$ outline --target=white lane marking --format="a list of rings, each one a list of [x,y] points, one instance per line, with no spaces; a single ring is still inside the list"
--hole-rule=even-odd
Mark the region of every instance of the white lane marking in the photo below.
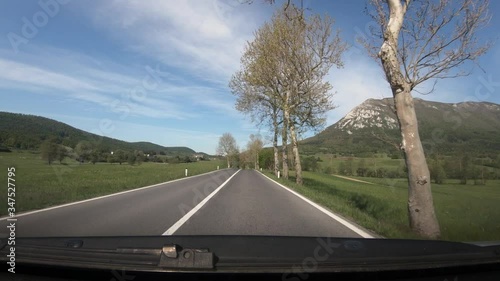
[[[222,169],[201,174],[182,178],[165,182],[160,183],[139,188],[110,194],[98,197],[87,199],[81,201],[73,202],[61,205],[54,206],[42,209],[27,212],[18,214],[11,218],[16,218],[32,214],[51,210],[74,205],[88,202],[118,195],[121,195],[126,193],[133,192],[158,186],[160,185],[167,184],[187,179],[189,179],[222,171],[227,169]],[[12,217],[7,216],[0,218],[0,221],[5,220]]]
[[[289,188],[278,182],[277,182],[266,175],[262,173],[258,172],[262,175],[271,181],[275,183],[283,188],[288,191],[302,199],[311,205],[319,210],[337,221],[356,233],[364,238],[376,238],[371,235],[365,231],[361,229],[344,219],[335,214],[314,202],[300,194],[294,191]]]
[[[237,174],[240,170],[238,170],[215,190],[192,209],[185,215],[174,224],[167,230],[162,234],[163,236],[172,235],[189,219],[200,209],[218,192]]]

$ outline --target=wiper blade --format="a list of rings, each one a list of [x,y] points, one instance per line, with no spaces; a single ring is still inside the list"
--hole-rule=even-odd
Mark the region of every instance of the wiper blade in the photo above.
[[[155,262],[159,258],[158,267],[165,268],[173,268],[177,269],[181,268],[194,269],[210,269],[214,267],[214,255],[207,249],[183,249],[181,246],[174,244],[165,245],[160,249],[134,248],[117,248],[115,253],[126,255],[131,255],[135,256],[140,255],[147,255],[155,257]]]
[[[122,247],[114,249],[109,249],[83,248],[84,240],[74,239],[65,241],[63,247],[52,246],[30,245],[20,245],[16,246],[16,254],[19,261],[29,264],[40,264],[56,266],[70,266],[103,269],[117,268],[140,271],[165,271],[182,269],[193,270],[206,270],[213,269],[214,265],[214,254],[205,248],[185,248],[176,244],[169,244],[165,245],[161,248],[144,248]]]
[[[16,260],[21,264],[38,264],[84,268],[109,269],[156,272],[190,272],[194,271],[211,272],[284,272],[302,264],[314,264],[319,272],[348,272],[372,270],[381,271],[469,266],[484,264],[500,264],[500,245],[482,246],[455,242],[393,239],[368,239],[346,238],[310,237],[230,236],[151,236],[147,237],[102,237],[68,238],[16,238]],[[0,240],[0,260],[4,260],[9,250],[5,240]]]

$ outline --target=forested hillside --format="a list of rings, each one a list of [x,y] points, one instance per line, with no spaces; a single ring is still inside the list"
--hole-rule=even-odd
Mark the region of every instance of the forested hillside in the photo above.
[[[191,156],[197,152],[187,147],[166,147],[148,142],[127,142],[107,137],[99,136],[70,126],[64,123],[47,118],[38,116],[4,112],[0,112],[0,146],[4,148],[26,150],[39,150],[45,141],[50,140],[59,145],[74,149],[80,142],[85,141],[89,143],[100,151],[111,151],[115,150],[134,151],[141,151],[146,154],[160,154],[170,156]]]

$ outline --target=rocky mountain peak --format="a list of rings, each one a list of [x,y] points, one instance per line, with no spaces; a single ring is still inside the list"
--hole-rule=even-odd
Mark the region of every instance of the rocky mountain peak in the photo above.
[[[398,127],[397,121],[393,112],[391,99],[384,99],[380,100],[376,99],[369,99],[364,102],[350,111],[347,115],[334,125],[335,128],[345,131],[349,134],[351,134],[356,130],[366,128],[381,128],[394,129]]]

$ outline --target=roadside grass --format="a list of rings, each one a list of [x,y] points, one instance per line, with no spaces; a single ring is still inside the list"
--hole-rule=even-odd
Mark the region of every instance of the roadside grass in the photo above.
[[[304,186],[299,186],[294,183],[293,172],[289,180],[277,179],[273,174],[268,172],[267,175],[318,203],[376,233],[388,238],[396,238],[419,239],[420,237],[413,233],[408,224],[407,205],[407,186],[406,179],[392,179],[364,178],[354,177],[365,181],[375,183],[375,185],[356,182],[324,174],[309,172],[304,172]],[[451,180],[446,184],[432,184],[434,203],[442,234],[440,239],[454,241],[477,241],[500,240],[500,180],[490,180],[483,186],[461,185]]]
[[[7,212],[7,167],[15,167],[16,193],[16,213],[48,207],[52,206],[91,198],[159,183],[184,177],[186,167],[190,176],[216,170],[218,165],[223,166],[221,161],[203,161],[191,163],[172,164],[154,163],[145,162],[140,165],[98,163],[94,164],[82,164],[70,159],[65,159],[62,164],[57,163],[49,165],[40,159],[40,155],[28,152],[12,152],[10,153],[0,153],[0,166],[2,171],[0,175],[0,182],[5,183],[0,194],[0,201],[5,203],[0,204],[0,216],[5,216]]]

